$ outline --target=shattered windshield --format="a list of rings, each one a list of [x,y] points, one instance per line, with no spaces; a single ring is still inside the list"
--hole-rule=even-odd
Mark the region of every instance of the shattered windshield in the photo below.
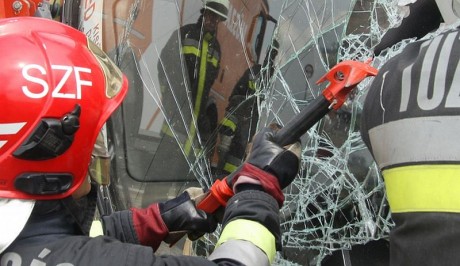
[[[102,8],[102,31],[98,30],[98,24],[89,21],[94,11],[90,5],[81,9],[88,21],[80,26],[89,35],[101,40],[100,44],[127,76],[130,82],[129,95],[120,109],[107,124],[112,157],[110,195],[115,209],[145,206],[151,202],[175,197],[187,187],[194,186],[209,188],[217,178],[222,178],[237,168],[244,160],[248,143],[257,130],[274,122],[283,125],[320,95],[328,82],[317,84],[318,80],[339,62],[346,60],[365,61],[373,57],[372,65],[377,68],[404,46],[404,41],[383,54],[374,55],[374,49],[386,31],[400,23],[405,11],[395,0],[325,0],[230,0],[227,14],[204,6],[202,0],[133,0],[127,1],[105,0]],[[371,156],[360,138],[359,123],[363,100],[372,78],[366,78],[350,95],[340,110],[332,110],[302,137],[301,172],[290,187],[285,189],[286,202],[280,211],[283,251],[277,254],[276,265],[325,265],[333,260],[333,252],[341,252],[342,263],[347,258],[346,251],[376,241],[386,241],[392,224],[385,196],[383,181]],[[208,235],[190,245],[183,244],[178,252],[205,255],[212,251],[220,229],[216,233]]]

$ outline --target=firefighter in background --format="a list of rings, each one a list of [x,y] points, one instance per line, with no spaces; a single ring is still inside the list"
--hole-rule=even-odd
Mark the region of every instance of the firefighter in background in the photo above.
[[[157,149],[154,162],[157,166],[159,176],[172,180],[177,176],[177,172],[184,173],[189,172],[189,163],[194,163],[198,154],[206,154],[205,159],[210,158],[216,141],[217,117],[217,106],[209,100],[209,93],[219,71],[221,52],[217,37],[217,29],[219,23],[226,20],[229,4],[228,0],[206,0],[204,6],[201,10],[201,15],[196,23],[185,25],[174,32],[161,52],[158,66],[160,87],[162,96],[161,105],[164,112],[165,120],[162,130],[163,136]],[[174,167],[178,171],[171,171],[170,165]]]
[[[459,95],[460,73],[460,30],[456,28],[424,41],[417,41],[406,46],[402,52],[391,59],[380,69],[370,88],[363,107],[361,128],[363,140],[371,152],[384,178],[387,196],[393,220],[395,224],[390,233],[390,265],[458,265],[460,261],[460,156],[460,140],[458,136],[460,129],[460,100]]]
[[[267,52],[263,65],[256,64],[246,70],[233,89],[229,98],[225,116],[220,123],[219,132],[220,136],[220,140],[218,148],[219,160],[217,171],[220,174],[227,174],[233,172],[243,161],[245,157],[247,145],[252,138],[256,130],[259,117],[257,101],[257,97],[260,97],[260,88],[257,86],[267,86],[263,84],[269,82],[274,72],[274,61],[278,53],[279,43],[275,38]]]
[[[0,79],[9,81],[0,88],[0,103],[3,107],[0,116],[0,220],[0,265],[176,265],[268,265],[273,262],[276,250],[280,248],[279,209],[285,200],[281,190],[291,183],[298,171],[300,149],[285,149],[272,142],[276,130],[267,127],[255,136],[251,155],[244,167],[227,178],[235,195],[228,201],[223,220],[223,230],[215,249],[208,259],[188,256],[154,256],[154,249],[173,232],[211,232],[217,227],[212,217],[197,209],[189,192],[185,192],[175,199],[151,205],[144,209],[124,210],[102,217],[105,235],[92,238],[87,235],[93,218],[97,194],[87,174],[95,141],[102,126],[127,95],[128,82],[125,76],[98,46],[89,41],[82,32],[58,22],[43,18],[21,17],[0,20],[0,49],[10,51],[1,57]]]

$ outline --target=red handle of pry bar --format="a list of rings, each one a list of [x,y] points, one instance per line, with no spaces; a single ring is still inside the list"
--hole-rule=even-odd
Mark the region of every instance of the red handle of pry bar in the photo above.
[[[210,189],[207,196],[203,200],[198,203],[197,207],[202,210],[208,213],[214,213],[220,206],[225,207],[228,201],[234,194],[233,189],[229,187],[227,183],[226,178],[220,180],[216,180]]]

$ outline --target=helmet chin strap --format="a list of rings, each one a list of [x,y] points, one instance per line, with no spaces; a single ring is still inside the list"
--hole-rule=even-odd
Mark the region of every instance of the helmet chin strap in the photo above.
[[[74,219],[76,222],[80,231],[83,235],[89,235],[89,234],[94,217],[96,209],[97,203],[97,185],[92,182],[90,191],[87,195],[80,198],[81,199],[76,200],[71,196],[61,200],[62,205],[64,206]]]

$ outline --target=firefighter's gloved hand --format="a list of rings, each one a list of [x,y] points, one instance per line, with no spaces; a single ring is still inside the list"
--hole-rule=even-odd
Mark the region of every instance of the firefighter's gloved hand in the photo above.
[[[273,142],[274,136],[279,128],[273,124],[271,127],[265,128],[255,135],[248,158],[244,164],[226,178],[228,184],[236,193],[243,190],[259,188],[273,196],[281,207],[284,201],[284,196],[281,190],[288,186],[292,182],[299,171],[301,146],[299,142],[283,147]]]
[[[300,162],[300,156],[301,150],[300,141],[282,148],[277,144],[273,142],[274,136],[279,129],[277,125],[272,125],[268,128],[263,129],[253,138],[252,146],[247,161],[249,163],[276,176],[282,190],[293,181],[299,170]]]
[[[196,208],[196,204],[205,196],[201,188],[189,188],[179,196],[175,198],[159,204],[160,214],[169,232],[164,240],[166,243],[173,244],[178,240],[186,233],[191,240],[195,240],[207,233],[213,232],[217,226],[217,222],[212,215],[208,215],[203,211]]]

